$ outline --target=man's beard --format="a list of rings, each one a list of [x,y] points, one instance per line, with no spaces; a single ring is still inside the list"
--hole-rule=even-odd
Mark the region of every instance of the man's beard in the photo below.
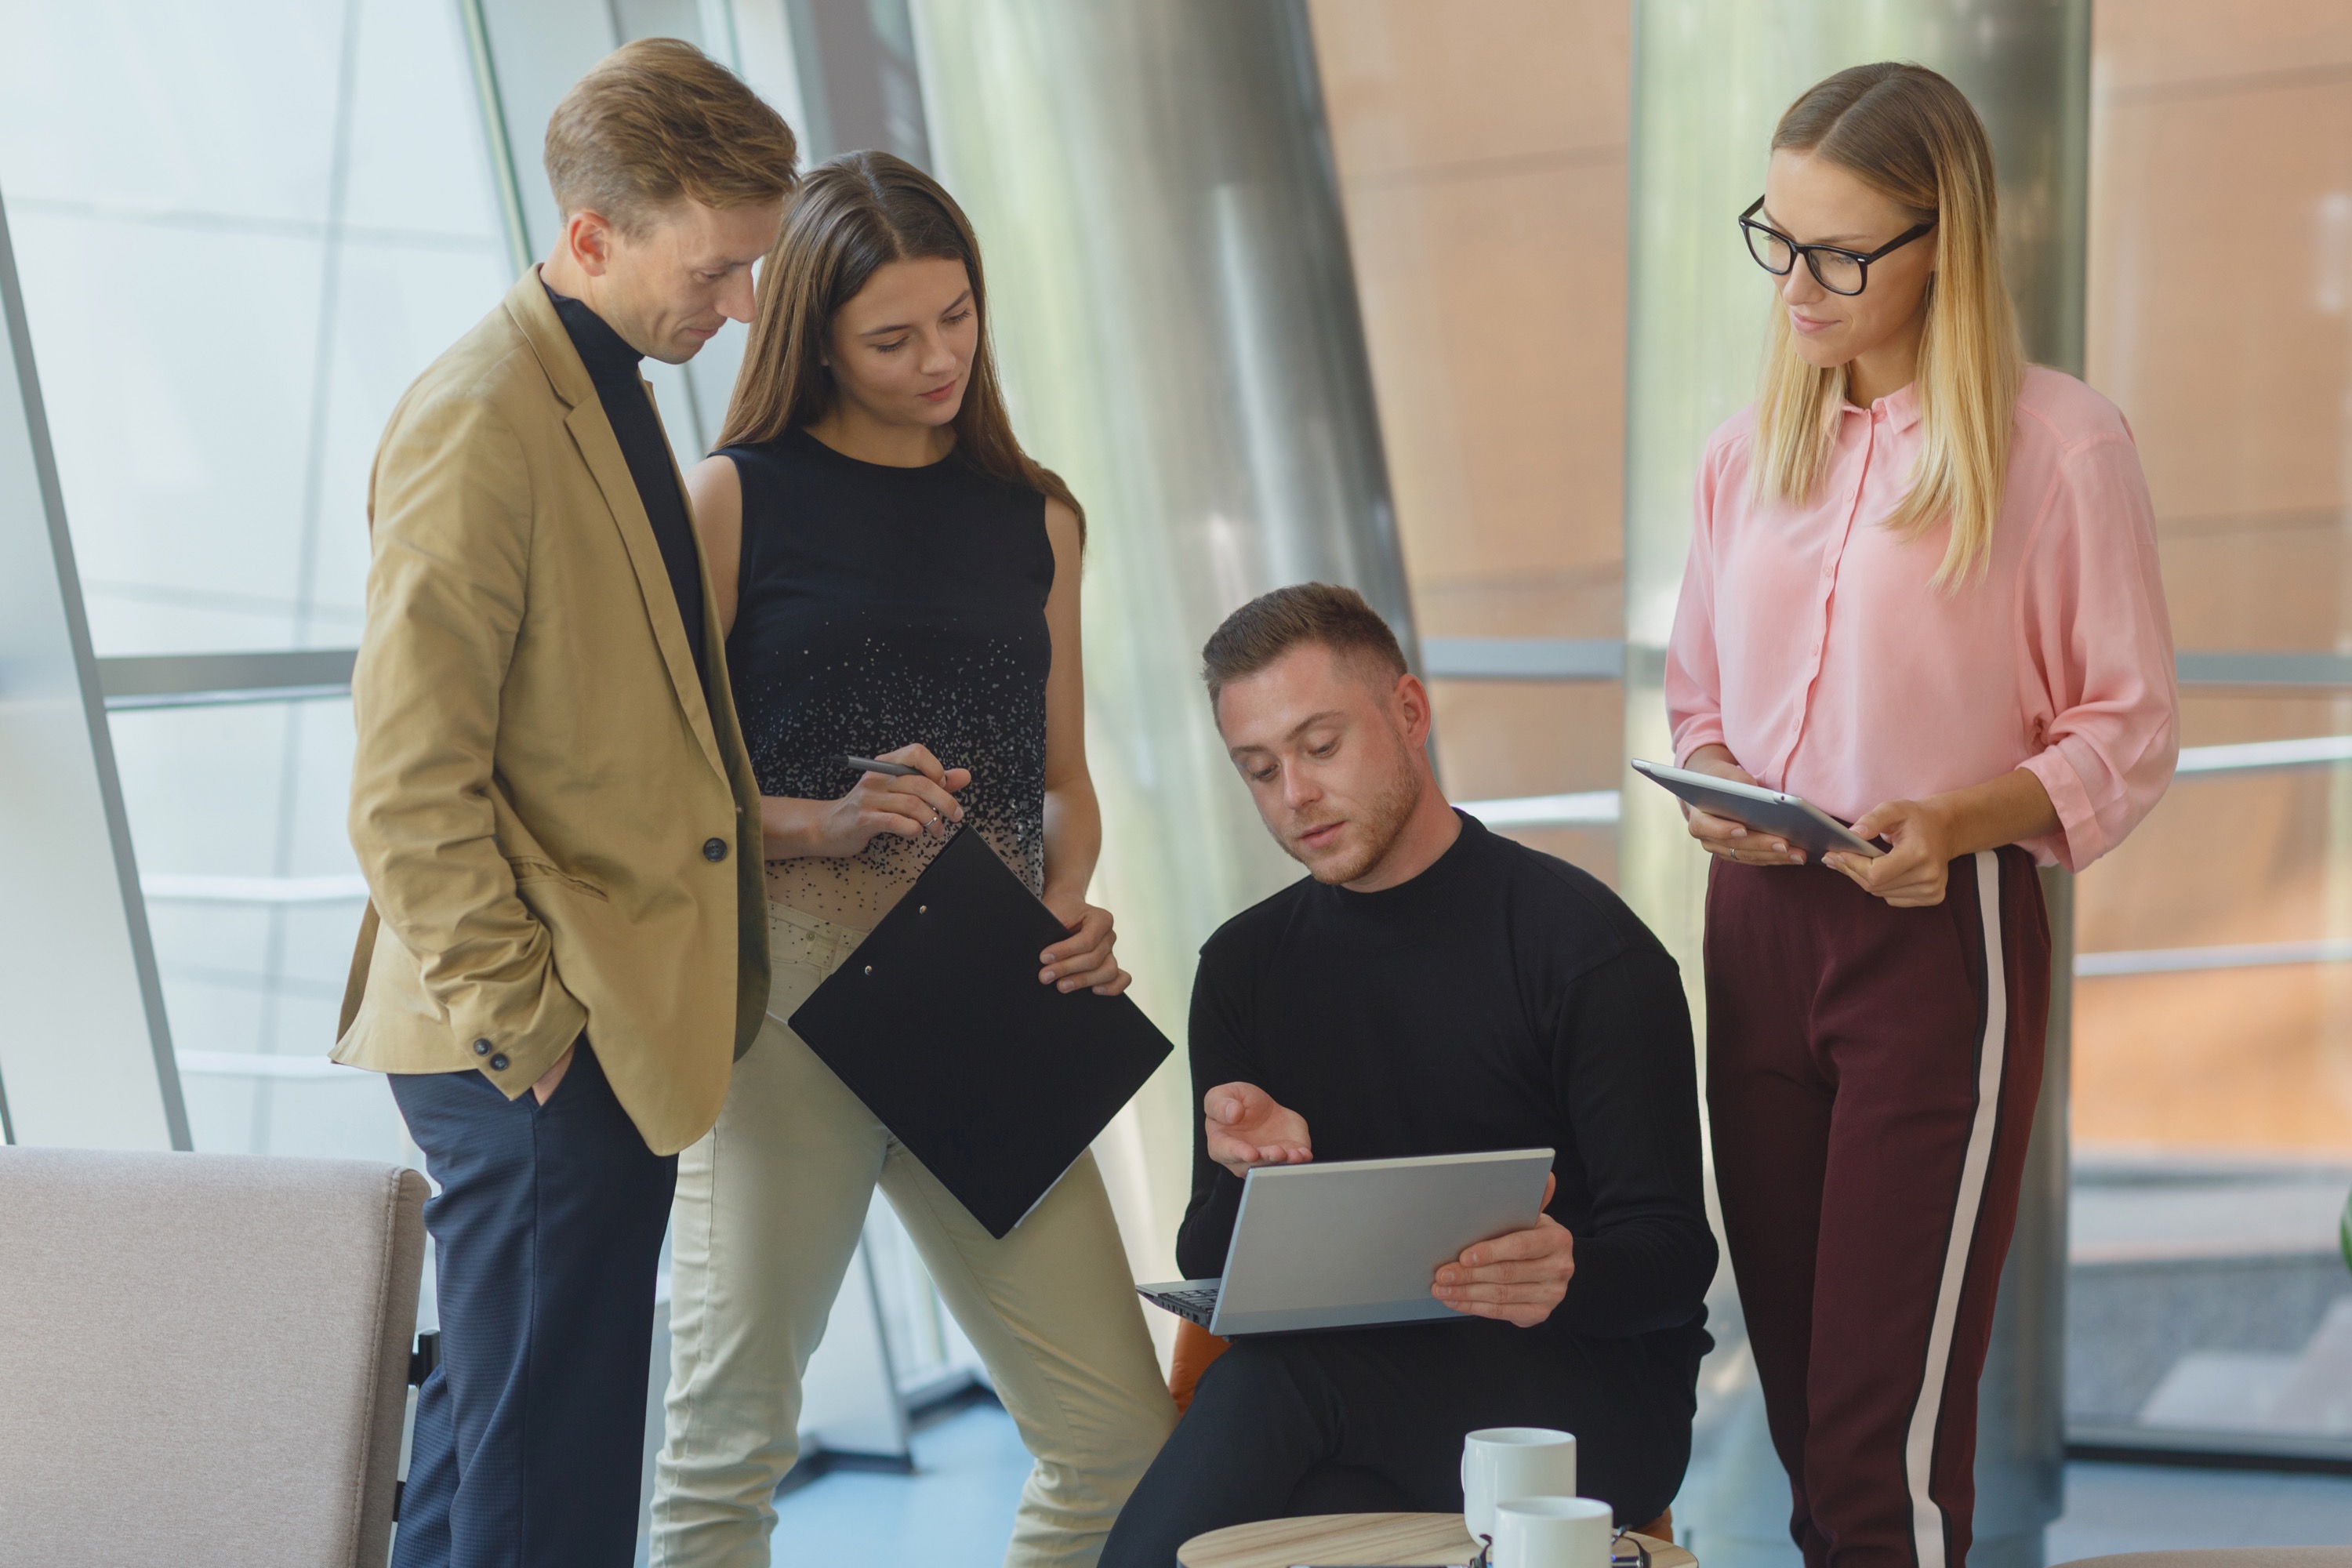
[[[1359,854],[1342,859],[1326,858],[1318,863],[1300,852],[1294,841],[1285,840],[1285,848],[1305,866],[1318,881],[1327,884],[1343,884],[1358,880],[1381,863],[1402,835],[1421,797],[1424,782],[1399,741],[1399,766],[1392,784],[1370,799],[1355,825],[1360,828],[1364,847]]]

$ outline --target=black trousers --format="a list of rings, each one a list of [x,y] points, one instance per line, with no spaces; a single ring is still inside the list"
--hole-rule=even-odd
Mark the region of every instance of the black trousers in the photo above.
[[[584,1037],[564,1078],[544,1107],[530,1093],[512,1101],[478,1072],[392,1076],[393,1093],[440,1192],[425,1207],[435,1245],[442,1360],[422,1388],[392,1563],[397,1568],[626,1568],[634,1561],[657,1261],[675,1184],[677,1156],[655,1157],[621,1108]]]
[[[1172,1568],[1179,1547],[1194,1535],[1244,1522],[1338,1511],[1460,1511],[1462,1440],[1470,1430],[1507,1425],[1563,1428],[1578,1436],[1579,1492],[1611,1502],[1620,1526],[1644,1524],[1671,1504],[1688,1462],[1697,1361],[1710,1342],[1698,1326],[1634,1339],[1601,1340],[1475,1319],[1454,1323],[1241,1339],[1204,1373],[1187,1413],[1128,1502],[1101,1555],[1100,1568]]]

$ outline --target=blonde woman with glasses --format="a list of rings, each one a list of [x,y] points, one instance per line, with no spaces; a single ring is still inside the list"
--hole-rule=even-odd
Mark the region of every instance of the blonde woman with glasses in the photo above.
[[[1888,847],[1880,858],[1832,851],[1816,867],[1785,840],[1694,810],[1688,830],[1713,857],[1706,934],[1708,1105],[1724,1223],[1777,1450],[1792,1483],[1791,1533],[1809,1563],[1961,1564],[1969,1546],[1977,1395],[2042,1070],[2052,951],[2035,866],[2084,867],[2118,844],[2162,795],[2178,754],[2178,698],[2149,501],[2131,432],[2113,405],[2069,375],[2022,363],[2000,260],[1992,154],[1979,117],[1948,80],[1917,66],[1879,63],[1839,72],[1797,99],[1774,132],[1764,195],[1738,219],[1752,256],[1777,285],[1759,396],[1708,443],[1664,687],[1683,765],[1802,795]]]

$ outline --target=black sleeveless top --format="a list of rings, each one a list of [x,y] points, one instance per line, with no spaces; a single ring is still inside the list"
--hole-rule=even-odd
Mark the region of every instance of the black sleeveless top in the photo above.
[[[1055,572],[1041,491],[984,474],[958,454],[917,469],[874,465],[840,454],[797,429],[774,441],[724,448],[737,468],[742,497],[742,543],[737,614],[726,647],[730,682],[751,758],[763,795],[817,799],[837,798],[857,781],[836,759],[845,753],[870,757],[917,742],[973,777],[958,797],[972,827],[1037,891],[1044,884],[1045,689],[1053,651],[1044,610]],[[824,888],[830,871],[840,896],[805,912],[870,925],[937,851],[938,843],[878,834],[857,857],[788,862]]]

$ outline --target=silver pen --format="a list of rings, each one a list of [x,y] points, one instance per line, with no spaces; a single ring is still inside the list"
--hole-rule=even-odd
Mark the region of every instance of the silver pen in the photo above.
[[[844,765],[854,770],[892,776],[919,775],[923,771],[917,767],[902,763],[852,755],[843,755],[837,760]]]

